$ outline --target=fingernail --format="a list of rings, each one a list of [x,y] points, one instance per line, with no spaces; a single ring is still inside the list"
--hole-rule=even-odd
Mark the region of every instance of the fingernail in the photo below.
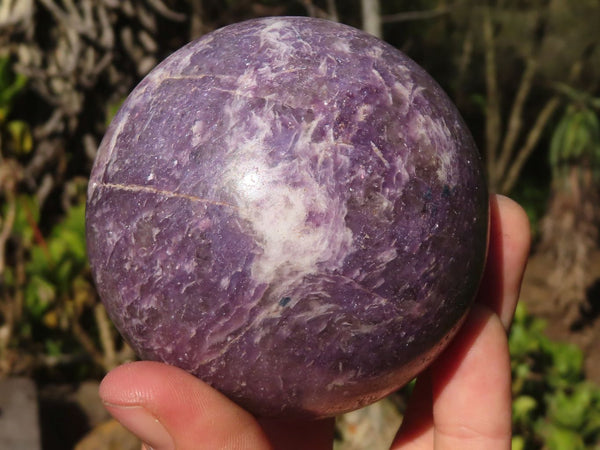
[[[105,403],[105,407],[113,416],[117,420],[125,427],[138,437],[143,442],[146,449],[155,450],[175,450],[174,441],[160,421],[145,409],[141,406],[128,406],[109,404]]]

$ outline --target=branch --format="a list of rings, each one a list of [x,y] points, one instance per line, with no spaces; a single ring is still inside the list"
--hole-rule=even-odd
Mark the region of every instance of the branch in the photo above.
[[[387,15],[383,15],[381,18],[381,23],[395,23],[411,21],[422,20],[426,20],[436,18],[450,13],[451,7],[439,7],[434,9],[421,11],[410,11]]]
[[[1,223],[2,228],[0,232],[0,277],[3,277],[5,266],[5,248],[12,231],[16,216],[16,200],[13,189],[6,189],[5,200],[8,204],[5,216],[2,218]],[[0,278],[0,283],[4,282]]]
[[[491,188],[494,189],[498,182],[498,174],[495,170],[497,151],[500,139],[501,121],[500,105],[496,64],[495,45],[493,31],[493,27],[489,7],[484,9],[483,26],[483,34],[485,50],[485,68],[487,99],[485,110],[486,118],[486,149],[487,167]]]
[[[506,193],[510,192],[516,183],[519,176],[525,164],[533,151],[541,136],[543,130],[550,119],[560,104],[560,100],[559,96],[554,96],[544,106],[527,136],[526,142],[517,154],[502,184],[500,192]]]
[[[373,35],[380,38],[382,37],[382,24],[380,10],[379,0],[361,0],[362,14],[362,27],[364,31]]]
[[[160,0],[146,0],[149,4],[157,13],[170,20],[177,22],[182,22],[186,20],[186,14],[176,12],[171,10]]]
[[[503,178],[511,158],[514,153],[515,146],[522,127],[522,120],[524,105],[530,92],[537,69],[537,59],[534,57],[529,57],[526,62],[526,66],[521,79],[518,90],[516,94],[509,117],[506,133],[500,155],[495,170],[498,176],[498,179]]]
[[[200,37],[206,32],[207,28],[204,23],[203,18],[204,14],[204,10],[202,0],[190,0],[189,2],[191,7],[190,28],[190,39],[192,40]]]
[[[104,307],[101,303],[97,303],[94,307],[94,314],[96,323],[98,327],[100,340],[104,355],[103,361],[105,361],[104,365],[106,369],[111,369],[117,366],[117,360],[113,337],[109,320]]]
[[[339,22],[339,16],[338,14],[336,5],[335,0],[327,0],[327,8],[329,19],[336,22]]]
[[[76,339],[91,357],[95,364],[104,369],[107,369],[105,360],[102,354],[99,352],[90,336],[86,332],[81,326],[78,321],[78,317],[76,315],[72,320],[72,331],[73,335]]]
[[[336,17],[332,17],[331,10],[329,12],[322,9],[315,5],[312,0],[299,0],[306,10],[309,17],[313,17],[333,20],[338,21]],[[337,12],[335,12],[335,3],[331,0],[328,3],[328,8],[330,7],[329,3],[333,3],[334,11],[337,16]]]
[[[558,94],[549,99],[541,111],[534,125],[529,132],[525,143],[518,152],[516,157],[511,165],[510,169],[502,184],[501,192],[506,193],[512,190],[525,164],[539,141],[542,132],[548,122],[560,104],[560,95]],[[568,80],[571,82],[577,79],[580,75],[583,68],[584,56],[574,63],[569,72]]]

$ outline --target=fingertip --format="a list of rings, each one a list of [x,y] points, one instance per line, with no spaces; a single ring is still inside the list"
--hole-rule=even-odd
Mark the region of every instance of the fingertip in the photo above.
[[[432,367],[434,375],[432,383],[434,403],[433,414],[436,448],[471,448],[502,449],[510,445],[511,433],[511,392],[510,361],[507,338],[504,327],[495,313],[483,305],[475,305],[459,334]]]
[[[531,245],[531,226],[529,218],[524,208],[517,202],[509,197],[499,194],[494,194],[495,199],[491,201],[496,204],[492,208],[498,216],[496,222],[501,224],[501,232],[511,236],[510,242],[517,251],[524,256],[528,255]]]
[[[153,443],[167,441],[161,427],[174,440],[176,449],[215,448],[270,448],[268,441],[254,417],[216,390],[192,375],[179,368],[156,362],[140,361],[118,367],[106,375],[100,385],[99,394],[108,411],[126,427],[153,448],[171,448]]]
[[[495,194],[490,197],[490,236],[488,257],[478,297],[478,302],[487,306],[497,314],[506,330],[510,327],[520,292],[521,285],[530,249],[531,241],[530,225],[528,217],[525,211],[517,202],[503,195]]]
[[[145,372],[144,366],[149,362],[143,361],[139,361],[124,364],[114,369],[107,373],[101,382],[99,388],[99,396],[104,403],[113,404],[125,404],[129,405],[138,404],[144,404],[147,396],[143,389],[136,389],[135,379],[138,377],[140,372]]]

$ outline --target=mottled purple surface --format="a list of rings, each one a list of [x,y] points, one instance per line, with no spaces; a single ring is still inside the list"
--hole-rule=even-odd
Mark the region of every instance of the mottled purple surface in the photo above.
[[[487,229],[487,196],[476,148],[457,111],[436,83],[416,64],[390,46],[351,27],[309,18],[270,18],[241,23],[215,31],[177,51],[146,77],[125,102],[102,142],[89,184],[87,220],[90,261],[99,292],[116,326],[142,358],[167,362],[187,369],[258,415],[326,416],[361,407],[404,385],[440,352],[464,316],[474,296],[484,264]]]

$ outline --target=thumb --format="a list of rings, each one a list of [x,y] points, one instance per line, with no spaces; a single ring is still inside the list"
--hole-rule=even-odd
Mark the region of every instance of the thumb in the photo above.
[[[106,408],[115,418],[144,442],[147,448],[155,450],[182,450],[203,448],[228,449],[271,449],[270,445],[260,426],[253,416],[205,383],[181,369],[156,362],[141,361],[120,366],[109,373],[101,383],[99,393]]]

